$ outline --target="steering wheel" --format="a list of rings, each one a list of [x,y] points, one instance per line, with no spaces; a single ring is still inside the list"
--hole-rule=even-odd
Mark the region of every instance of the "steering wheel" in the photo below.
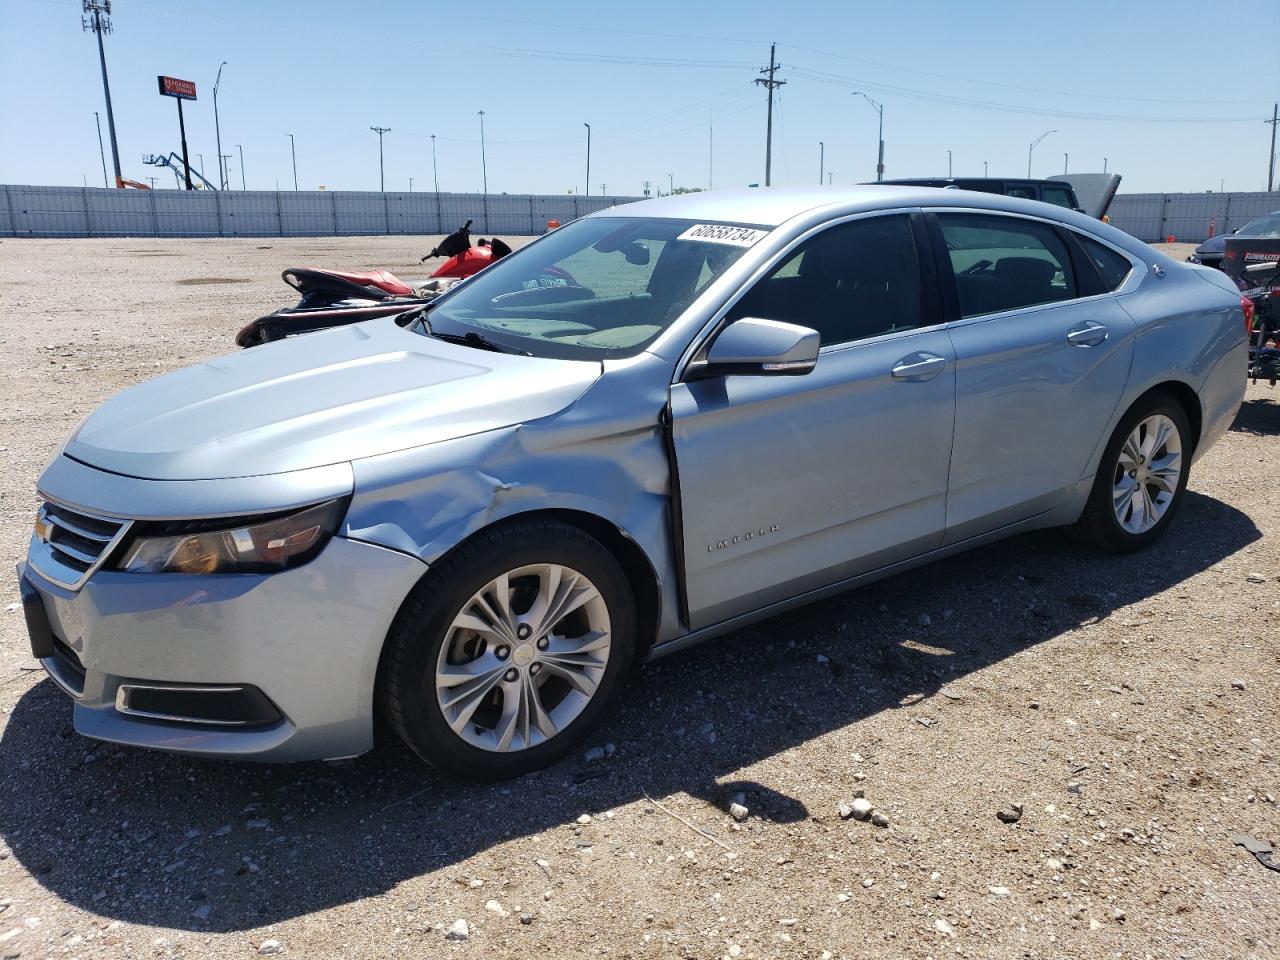
[[[961,275],[972,275],[984,271],[993,265],[992,261],[987,259],[981,259],[968,267],[961,271]]]

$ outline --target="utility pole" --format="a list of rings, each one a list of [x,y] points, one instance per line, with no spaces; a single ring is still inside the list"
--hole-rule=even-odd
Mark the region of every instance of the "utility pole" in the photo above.
[[[242,177],[242,191],[247,189],[245,179],[243,152],[242,145],[236,145],[236,149],[238,150]]]
[[[117,187],[123,188],[122,177],[108,76],[103,39],[103,34],[111,32],[112,28],[109,17],[111,10],[110,0],[83,0],[82,30],[95,32],[100,56],[100,62],[108,122],[109,137],[112,143],[113,163]]]
[[[213,100],[215,116],[215,123],[216,145],[218,157],[219,190],[227,190],[228,180],[223,163],[220,136],[220,126],[217,102],[221,73],[227,62],[220,63],[213,89]]]
[[[386,132],[390,132],[391,128],[376,126],[370,126],[371,131],[377,133],[379,138],[379,155],[380,177],[380,190],[385,193],[384,163],[383,165],[383,137]]]
[[[987,178],[988,174],[988,161],[984,160],[983,165],[984,163],[984,178]]]
[[[647,180],[643,182],[643,190],[642,195],[646,197],[646,198],[650,196],[651,186],[651,182]]]
[[[488,196],[487,181],[487,171],[485,145],[485,128],[484,123],[485,111],[481,109],[478,113],[480,122],[481,142],[482,177],[483,196],[482,205],[485,224],[484,229],[488,233],[488,219],[487,200]]]
[[[825,143],[821,141],[819,142],[820,150],[819,186],[823,184],[823,179],[825,175]]]
[[[607,184],[603,183],[601,185],[601,196],[607,196]]]
[[[290,133],[287,135],[291,141],[291,153],[294,187],[296,193],[298,191],[298,187],[296,165],[296,153],[294,135]]]
[[[1107,171],[1108,162],[1108,158],[1104,157],[1104,161],[1103,172],[1106,173]]]
[[[432,134],[430,137],[432,144],[433,178],[434,190],[438,196],[439,193],[438,170],[436,152],[436,135]]]
[[[1047,131],[1030,143],[1028,153],[1027,177],[1031,178],[1031,171],[1032,153],[1035,147],[1049,135],[1056,132],[1056,129]]]
[[[409,192],[412,193],[413,191],[413,184],[414,178],[409,176]]]
[[[1064,152],[1064,175],[1068,173],[1069,155],[1068,153]]]
[[[669,194],[667,195],[672,195],[674,192],[674,185],[673,174],[669,172]]]
[[[229,162],[233,155],[227,154],[219,154],[219,169],[224,172],[225,178],[225,185],[224,189],[229,189],[230,185]]]
[[[855,91],[853,95],[862,97],[876,110],[879,120],[878,147],[878,158],[876,172],[876,181],[881,182],[883,178],[884,168],[883,109],[883,104],[873,99],[865,93]]]
[[[952,152],[949,148],[947,151],[948,159],[948,179],[952,179]]]
[[[109,188],[109,185],[105,160],[105,152],[102,135],[99,113],[96,111],[94,112],[100,148],[100,154],[104,183],[104,188]]]
[[[1268,180],[1267,191],[1271,192],[1273,188],[1276,148],[1276,132],[1277,122],[1280,117],[1278,111],[1280,104],[1273,103],[1273,116],[1271,120],[1265,122],[1270,123],[1272,128],[1269,161]]]
[[[770,66],[759,71],[763,75],[753,80],[755,84],[764,86],[768,93],[765,170],[765,186],[771,186],[771,155],[772,135],[773,91],[786,83],[775,79],[775,75],[782,65],[776,64],[776,44],[771,44]]]
[[[586,195],[589,196],[590,170],[590,154],[591,132],[591,124],[584,122],[584,126],[587,132],[586,137]]]

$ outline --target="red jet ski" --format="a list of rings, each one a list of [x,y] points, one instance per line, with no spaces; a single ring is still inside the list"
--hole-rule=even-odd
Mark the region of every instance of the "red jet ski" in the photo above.
[[[244,326],[236,335],[236,344],[246,348],[301,334],[409,311],[428,303],[451,287],[511,252],[511,248],[499,239],[481,240],[472,248],[470,226],[470,220],[422,258],[421,262],[438,257],[448,258],[431,275],[430,279],[415,286],[402,281],[386,270],[355,272],[309,267],[289,267],[281,273],[282,279],[301,294],[297,305],[279,309]]]

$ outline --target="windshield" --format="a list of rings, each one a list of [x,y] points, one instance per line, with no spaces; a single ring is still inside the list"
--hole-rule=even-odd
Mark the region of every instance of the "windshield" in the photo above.
[[[1280,237],[1280,213],[1273,213],[1254,220],[1248,223],[1238,231],[1241,236],[1268,237]]]
[[[425,310],[426,325],[414,324],[417,332],[542,357],[592,359],[631,356],[646,348],[715,279],[767,232],[767,228],[740,224],[714,224],[664,218],[622,218],[592,217],[574,222],[481,271]]]

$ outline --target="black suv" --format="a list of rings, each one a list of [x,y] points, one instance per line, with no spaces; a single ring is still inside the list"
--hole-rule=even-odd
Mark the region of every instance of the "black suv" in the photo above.
[[[1077,199],[1076,194],[1071,184],[1060,181],[1028,179],[998,178],[908,178],[882,181],[884,184],[946,188],[950,187],[1036,200],[1084,212]]]

